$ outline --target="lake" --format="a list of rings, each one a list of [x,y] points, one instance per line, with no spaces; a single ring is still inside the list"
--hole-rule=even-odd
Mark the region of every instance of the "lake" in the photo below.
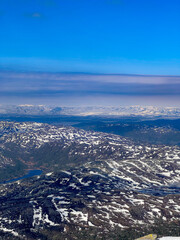
[[[43,171],[39,169],[37,170],[29,170],[28,173],[21,177],[12,179],[7,181],[0,182],[0,184],[4,184],[13,182],[24,179],[29,178],[35,176],[41,175]]]

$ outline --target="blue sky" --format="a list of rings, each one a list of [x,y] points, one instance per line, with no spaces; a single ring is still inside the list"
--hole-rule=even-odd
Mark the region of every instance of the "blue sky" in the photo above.
[[[180,0],[76,0],[0,0],[0,103],[28,103],[43,104],[51,103],[58,105],[98,104],[133,104],[176,106],[180,106]]]
[[[55,71],[107,73],[154,74],[161,74],[180,75],[180,4],[179,0],[135,0],[51,0],[0,0],[0,67],[10,69],[44,70]]]

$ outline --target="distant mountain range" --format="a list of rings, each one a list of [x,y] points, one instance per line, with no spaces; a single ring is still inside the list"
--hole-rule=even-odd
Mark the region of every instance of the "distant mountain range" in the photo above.
[[[36,115],[41,115],[39,116],[48,115],[55,115],[78,116],[100,116],[105,117],[103,116],[110,117],[135,117],[160,118],[180,118],[180,108],[176,107],[165,107],[143,106],[129,106],[109,107],[105,107],[101,106],[97,107],[90,106],[84,107],[65,107],[57,106],[35,105],[30,105],[24,104],[26,105],[7,105],[9,106],[0,105],[0,115]]]

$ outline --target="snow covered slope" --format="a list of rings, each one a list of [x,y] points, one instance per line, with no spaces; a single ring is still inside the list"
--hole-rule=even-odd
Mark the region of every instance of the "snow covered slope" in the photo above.
[[[29,179],[0,185],[0,233],[31,239],[43,239],[45,231],[55,231],[61,233],[64,238],[75,231],[92,229],[100,233],[113,231],[117,228],[123,230],[131,228],[140,229],[157,224],[180,224],[180,148],[176,146],[165,146],[138,144],[128,139],[115,135],[81,130],[70,127],[56,127],[48,124],[30,123],[0,122],[0,130],[1,170],[6,171],[11,164],[15,166],[19,161],[29,168],[41,168],[45,174]]]

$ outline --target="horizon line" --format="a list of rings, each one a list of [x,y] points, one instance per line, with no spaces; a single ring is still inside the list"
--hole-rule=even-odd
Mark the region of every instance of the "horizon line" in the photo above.
[[[45,74],[43,73],[50,74],[72,74],[77,75],[75,74],[84,75],[96,75],[113,76],[132,76],[149,77],[180,77],[180,75],[172,75],[166,74],[168,75],[162,74],[145,74],[121,73],[105,73],[87,72],[82,72],[76,71],[78,72],[70,71],[47,71],[29,70],[17,70],[9,69],[11,70],[1,69],[0,67],[0,74],[1,72],[6,73],[30,73]]]

